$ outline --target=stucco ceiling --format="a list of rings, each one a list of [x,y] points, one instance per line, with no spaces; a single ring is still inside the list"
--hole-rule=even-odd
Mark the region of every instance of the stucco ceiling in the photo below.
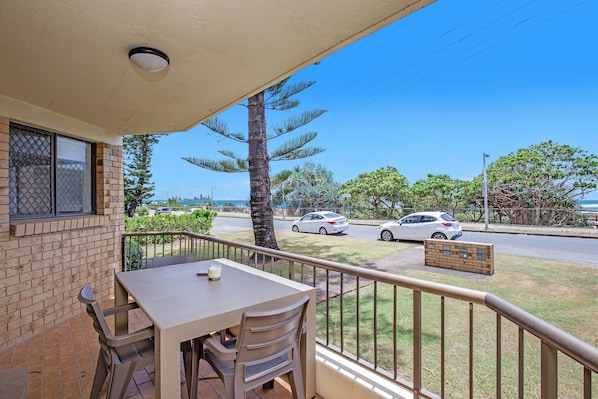
[[[118,134],[184,131],[304,67],[386,25],[434,1],[432,0],[176,0],[2,0],[0,4],[0,96],[17,100]],[[158,73],[145,72],[133,65],[128,58],[129,49],[139,46],[155,47],[170,57],[170,66]]]

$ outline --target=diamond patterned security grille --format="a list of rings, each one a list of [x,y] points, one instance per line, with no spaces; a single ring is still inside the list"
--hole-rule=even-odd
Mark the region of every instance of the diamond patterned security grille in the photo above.
[[[57,177],[56,181],[57,203],[59,213],[78,213],[83,212],[83,207],[81,195],[82,189],[84,185],[84,166],[79,163],[71,162],[59,159],[57,165]]]
[[[17,216],[21,217],[50,215],[54,214],[52,181],[53,171],[53,136],[40,130],[12,123],[10,127],[9,156],[9,200],[10,216]]]

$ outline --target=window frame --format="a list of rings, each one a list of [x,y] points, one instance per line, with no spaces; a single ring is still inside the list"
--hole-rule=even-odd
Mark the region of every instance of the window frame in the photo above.
[[[14,153],[11,148],[10,143],[10,137],[22,130],[36,134],[49,137],[50,141],[49,149],[51,169],[50,174],[51,182],[50,205],[51,213],[42,213],[22,215],[12,213],[11,205],[9,199],[9,220],[17,222],[38,219],[55,219],[82,216],[96,215],[98,203],[97,194],[97,149],[96,144],[89,141],[83,140],[48,130],[16,122],[10,122],[9,127],[9,170],[10,168],[11,157]],[[58,158],[59,154],[58,147],[59,138],[63,138],[83,143],[88,146],[89,156],[89,177],[85,187],[82,186],[82,190],[89,190],[90,210],[85,212],[59,212],[58,195]],[[13,193],[13,180],[9,176],[9,193]],[[18,198],[19,190],[16,190]]]

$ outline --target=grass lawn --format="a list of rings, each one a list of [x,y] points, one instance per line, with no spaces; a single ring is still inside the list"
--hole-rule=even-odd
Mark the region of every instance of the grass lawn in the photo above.
[[[598,266],[586,264],[495,254],[495,275],[480,280],[418,270],[409,270],[403,275],[492,293],[570,333],[593,345],[598,347]],[[392,370],[393,361],[397,361],[397,369],[406,379],[411,377],[412,347],[411,290],[399,290],[398,306],[393,306],[391,287],[378,287],[377,326],[373,327],[373,287],[360,290],[358,299],[354,293],[343,296],[343,346],[354,354],[359,349],[360,357],[370,360],[376,355],[377,361]],[[416,244],[392,243],[333,236],[324,236],[276,231],[279,248],[285,251],[357,266],[411,248]],[[445,374],[447,379],[446,397],[460,397],[469,395],[462,387],[467,387],[468,370],[467,347],[469,328],[469,305],[457,301],[446,300],[446,346],[447,362]],[[474,306],[474,348],[475,397],[495,397],[496,315],[482,306]],[[440,347],[438,322],[440,305],[438,297],[423,294],[423,324],[424,384],[435,392],[439,392],[438,384]],[[501,331],[503,336],[502,385],[503,397],[516,397],[518,329],[504,319]],[[533,371],[525,374],[526,397],[535,397],[539,381],[539,340],[526,333],[524,342],[525,368]],[[581,368],[563,356],[559,356],[559,381],[562,387],[558,397],[580,397]],[[253,233],[249,231],[219,234],[222,238],[253,244]],[[386,348],[392,348],[393,325],[391,316],[395,311],[398,315],[396,359]],[[333,325],[331,329],[332,343],[340,345],[340,325]],[[330,312],[340,317],[340,304],[330,303]],[[355,348],[355,334],[357,322],[361,347]],[[378,348],[370,347],[375,330],[377,335]],[[355,315],[354,304],[359,299],[361,315]],[[594,390],[598,391],[598,378],[593,379]]]

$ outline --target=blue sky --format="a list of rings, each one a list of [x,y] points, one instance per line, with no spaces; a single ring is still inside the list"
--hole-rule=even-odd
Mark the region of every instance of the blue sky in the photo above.
[[[519,149],[551,139],[598,155],[598,24],[598,0],[491,0],[439,0],[431,5],[343,49],[294,75],[293,80],[314,80],[316,84],[297,96],[301,103],[296,112],[322,107],[328,112],[297,132],[317,131],[319,136],[311,143],[327,151],[305,160],[270,163],[272,174],[311,161],[333,172],[335,181],[341,183],[388,165],[394,166],[412,183],[431,174],[446,174],[457,179],[471,179],[482,172],[482,153],[489,153],[488,163]],[[187,156],[222,160],[217,151],[223,149],[246,155],[247,146],[217,137],[201,125],[188,131],[164,136],[154,150],[151,170],[156,187],[153,198],[162,199],[175,196],[186,198],[213,194],[216,200],[245,200],[249,198],[249,177],[247,173],[225,174],[201,169],[181,159]],[[247,132],[246,108],[236,106],[219,115],[233,131]],[[267,114],[268,125],[287,118],[295,111]],[[273,150],[285,140],[284,136],[268,143]],[[587,198],[598,199],[596,191]],[[290,133],[286,140],[298,135]]]

